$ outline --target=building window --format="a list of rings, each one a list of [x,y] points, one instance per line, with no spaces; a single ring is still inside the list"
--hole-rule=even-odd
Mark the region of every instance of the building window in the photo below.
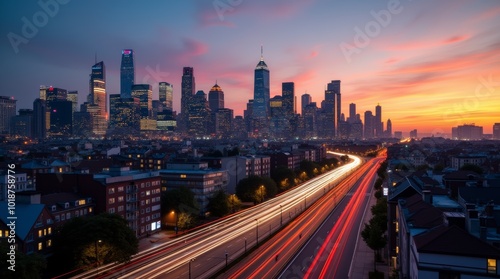
[[[115,213],[115,208],[111,208],[107,211],[111,214]]]
[[[117,192],[123,192],[124,191],[124,187],[123,186],[119,186],[117,190],[119,191]]]
[[[38,249],[39,251],[43,249],[43,245],[42,242],[39,242],[38,245]]]
[[[487,259],[487,270],[489,274],[496,274],[497,272],[497,266],[496,259]]]
[[[109,198],[108,200],[108,204],[112,204],[115,203],[115,198]]]
[[[151,193],[152,192],[148,190],[147,192],[146,190],[146,196],[149,196]]]
[[[108,193],[110,194],[114,194],[115,190],[114,188],[109,188]]]
[[[124,210],[124,206],[118,206],[118,212],[120,212]]]
[[[181,173],[180,178],[186,178],[187,177],[186,174],[182,174]]]
[[[38,232],[38,237],[42,237],[43,236],[43,232],[44,231],[40,230]]]
[[[52,242],[50,238],[48,241],[47,239],[46,245],[47,247],[51,247]]]
[[[124,200],[124,196],[119,196],[118,198],[118,202],[123,202]]]

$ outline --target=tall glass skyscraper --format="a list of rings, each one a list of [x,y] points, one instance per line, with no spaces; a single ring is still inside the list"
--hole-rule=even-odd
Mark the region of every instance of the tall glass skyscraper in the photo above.
[[[219,85],[216,83],[211,89],[208,94],[209,106],[210,110],[214,113],[219,109],[225,108],[224,107],[224,93]]]
[[[120,76],[120,93],[122,98],[131,98],[132,85],[135,84],[135,76],[134,59],[134,55],[133,57],[134,51],[131,49],[123,49],[122,54]]]
[[[325,92],[325,98],[324,102],[323,111],[325,115],[325,121],[322,126],[323,135],[322,136],[326,138],[334,138],[338,133],[338,128],[340,127],[341,111],[340,80],[333,80],[327,85],[327,89]]]
[[[173,85],[167,82],[160,82],[159,85],[159,100],[163,107],[163,111],[169,111],[171,115],[173,108]]]
[[[255,69],[254,76],[254,90],[253,115],[253,128],[257,135],[262,135],[268,133],[269,121],[269,114],[270,84],[270,72],[263,58],[262,49],[261,50],[261,56],[260,60]]]
[[[190,107],[192,104],[193,97],[195,93],[195,82],[194,71],[192,67],[184,67],[183,72],[181,84],[181,112],[182,116],[181,121],[181,125],[178,125],[187,131],[189,130],[189,125]]]
[[[90,77],[89,87],[90,95],[90,103],[93,104],[98,105],[100,109],[102,115],[107,115],[107,104],[106,87],[105,66],[102,60],[101,61],[92,66],[92,71]]]

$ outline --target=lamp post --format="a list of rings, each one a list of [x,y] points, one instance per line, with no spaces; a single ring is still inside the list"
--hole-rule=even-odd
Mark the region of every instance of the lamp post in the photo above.
[[[260,197],[260,202],[263,202],[264,200],[264,195],[263,191],[264,187],[263,185],[260,185],[259,189]]]
[[[282,205],[280,205],[280,226],[282,226],[282,220],[283,222],[282,215]]]
[[[191,279],[191,262],[194,262],[195,258],[191,258],[193,259],[190,259],[188,263],[189,265],[189,279]]]
[[[95,252],[96,260],[97,274],[99,274],[99,265],[98,250],[98,243],[100,243],[103,241],[99,239],[100,240],[96,240],[95,243]]]
[[[256,244],[258,247],[259,242],[258,229],[259,223],[258,219],[255,219],[256,223]]]
[[[174,210],[173,209],[171,213],[175,215],[175,226],[174,228],[176,236],[178,232],[178,213]]]

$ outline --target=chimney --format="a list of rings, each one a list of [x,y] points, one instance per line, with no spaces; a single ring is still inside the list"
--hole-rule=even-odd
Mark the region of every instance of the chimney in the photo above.
[[[433,200],[432,193],[430,190],[424,190],[422,191],[423,199],[426,203],[433,205],[432,204]]]

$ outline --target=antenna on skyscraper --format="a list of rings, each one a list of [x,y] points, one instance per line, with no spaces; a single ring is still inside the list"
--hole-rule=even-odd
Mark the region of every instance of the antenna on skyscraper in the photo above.
[[[261,43],[261,61],[263,61],[263,46]]]

